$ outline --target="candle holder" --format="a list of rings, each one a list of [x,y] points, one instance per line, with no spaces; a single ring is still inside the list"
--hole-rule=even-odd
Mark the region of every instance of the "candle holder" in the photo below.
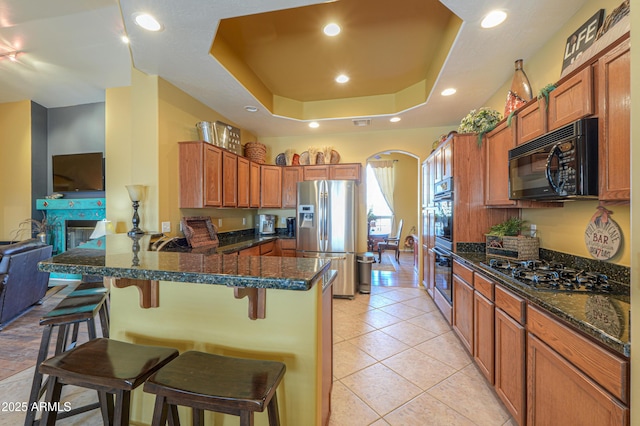
[[[143,195],[144,189],[144,185],[127,185],[126,187],[133,205],[134,212],[133,214],[132,221],[133,227],[128,233],[129,236],[140,234],[144,234],[144,232],[139,226],[140,220],[138,212],[139,203]]]

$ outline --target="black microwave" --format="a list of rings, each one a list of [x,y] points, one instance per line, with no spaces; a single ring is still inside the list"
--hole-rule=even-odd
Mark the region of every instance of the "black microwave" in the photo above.
[[[509,151],[509,198],[513,200],[559,200],[575,198],[598,198],[598,125],[597,118],[585,118],[572,123],[519,146]]]

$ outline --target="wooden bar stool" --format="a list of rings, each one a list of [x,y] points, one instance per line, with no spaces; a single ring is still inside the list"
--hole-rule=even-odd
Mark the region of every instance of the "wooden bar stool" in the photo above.
[[[78,329],[80,324],[86,324],[89,339],[95,339],[97,335],[96,316],[101,316],[101,333],[104,338],[109,336],[108,320],[102,318],[106,311],[108,292],[96,292],[95,294],[71,296],[71,293],[54,308],[40,319],[40,325],[44,327],[33,377],[29,400],[29,407],[25,419],[25,426],[30,426],[34,424],[37,411],[30,408],[42,398],[46,388],[46,380],[43,384],[43,376],[37,367],[48,357],[50,344],[55,331],[57,330],[57,336],[54,354],[58,355],[76,346],[78,341]],[[66,412],[60,415],[66,417],[98,408],[99,404],[95,403]]]
[[[184,353],[151,376],[145,384],[143,391],[156,394],[152,426],[164,426],[168,419],[170,425],[179,425],[177,405],[193,408],[193,425],[204,425],[204,410],[240,416],[240,426],[253,426],[254,412],[262,412],[267,407],[270,426],[280,425],[276,393],[276,389],[285,374],[286,366],[281,362],[235,358],[194,351]]]
[[[142,384],[151,375],[178,355],[178,350],[171,348],[140,345],[103,338],[98,338],[89,341],[71,350],[46,360],[40,364],[39,370],[43,374],[48,374],[50,379],[47,386],[46,401],[48,406],[59,402],[62,385],[73,385],[98,391],[105,424],[120,426],[129,425],[130,392]],[[40,424],[51,426],[55,424],[58,415],[57,411],[44,411]]]

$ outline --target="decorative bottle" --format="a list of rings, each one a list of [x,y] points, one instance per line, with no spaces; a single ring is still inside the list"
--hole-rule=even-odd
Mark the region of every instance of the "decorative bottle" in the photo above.
[[[528,101],[532,99],[532,90],[528,79],[523,69],[523,59],[519,59],[515,61],[515,70],[510,90],[509,91],[507,97],[504,116],[507,117],[509,114]]]

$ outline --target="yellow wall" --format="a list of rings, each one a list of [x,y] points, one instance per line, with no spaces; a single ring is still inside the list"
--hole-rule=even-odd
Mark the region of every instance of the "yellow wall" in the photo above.
[[[31,190],[31,102],[27,100],[16,102],[0,104],[0,156],[3,160],[0,170],[0,240],[9,240],[15,237],[15,232],[22,221],[31,217],[31,205],[32,201]],[[21,239],[31,237],[23,235]]]
[[[542,247],[575,255],[590,258],[584,242],[584,232],[591,216],[596,212],[598,202],[580,201],[565,203],[565,208],[537,209],[522,209],[522,217],[530,223],[537,225]],[[605,9],[605,16],[620,5],[621,0],[590,0],[540,49],[529,58],[524,58],[524,67],[535,97],[541,88],[550,83],[556,83],[560,78],[562,67],[562,57],[567,37],[592,16],[599,9]],[[612,218],[621,228],[623,236],[621,248],[611,262],[627,266],[631,266],[631,254],[630,245],[631,235],[629,206],[607,206],[613,213]],[[486,105],[501,112],[504,110],[506,95],[510,87],[511,79],[487,101]],[[513,68],[513,62],[495,65]]]

